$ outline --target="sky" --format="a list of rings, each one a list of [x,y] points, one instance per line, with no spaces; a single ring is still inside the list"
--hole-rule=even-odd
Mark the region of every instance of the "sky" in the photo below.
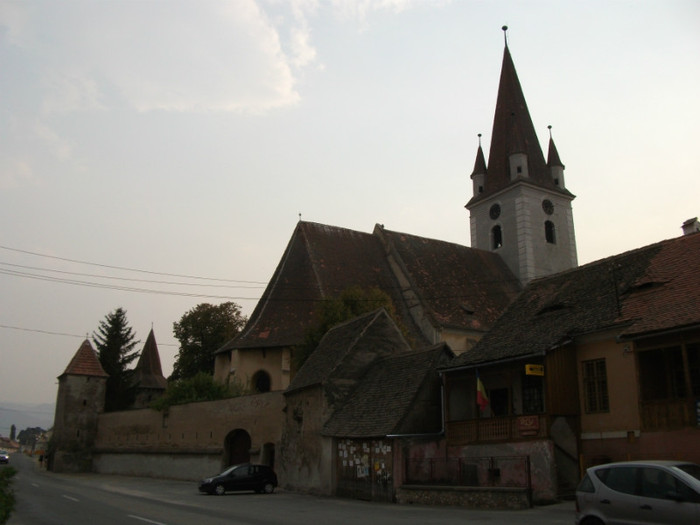
[[[166,377],[170,374],[178,348],[172,325],[199,303],[237,302],[249,316],[279,261],[299,218],[370,233],[377,222],[389,229],[470,246],[467,210],[479,132],[487,154],[504,45],[503,25],[508,25],[508,43],[541,144],[546,147],[550,124],[573,200],[579,264],[588,262],[680,235],[683,221],[700,215],[700,4],[694,0],[478,1],[439,0],[26,1],[0,1],[0,404],[55,402],[57,380],[82,342],[115,308],[122,307],[141,347],[153,328]]]

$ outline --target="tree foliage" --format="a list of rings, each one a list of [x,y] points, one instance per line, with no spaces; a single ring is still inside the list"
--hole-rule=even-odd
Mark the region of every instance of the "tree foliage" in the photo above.
[[[199,372],[195,376],[188,378],[169,382],[168,386],[163,396],[159,398],[151,404],[151,407],[157,410],[164,410],[170,406],[202,401],[211,401],[233,397],[243,394],[242,389],[232,389],[222,384],[216,382],[211,375],[205,372]]]
[[[128,368],[139,353],[133,349],[140,342],[135,340],[135,335],[128,323],[125,309],[118,308],[113,312],[109,313],[100,323],[97,331],[93,333],[93,338],[97,351],[99,360],[105,372],[109,375],[106,385],[105,411],[123,410],[132,405],[134,398],[134,389],[132,384],[133,370]]]
[[[306,360],[316,348],[327,331],[338,324],[361,315],[383,307],[392,318],[396,321],[395,309],[390,296],[380,289],[375,287],[366,289],[358,286],[353,286],[344,290],[338,296],[322,302],[316,323],[307,331],[304,343],[294,348],[293,359],[295,370],[299,370]]]
[[[214,353],[228,341],[238,334],[248,320],[241,312],[240,306],[233,302],[226,302],[219,305],[202,303],[184,314],[179,322],[175,322],[173,326],[174,335],[180,343],[180,348],[174,364],[173,373],[168,380],[179,380],[194,377],[201,371],[213,376],[214,368]]]

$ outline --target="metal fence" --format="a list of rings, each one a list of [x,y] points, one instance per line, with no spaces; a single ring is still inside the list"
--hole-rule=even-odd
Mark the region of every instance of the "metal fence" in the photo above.
[[[531,489],[531,483],[530,460],[529,456],[489,456],[484,457],[426,458],[408,458],[406,462],[405,483],[410,484],[460,486],[483,487],[513,487]]]

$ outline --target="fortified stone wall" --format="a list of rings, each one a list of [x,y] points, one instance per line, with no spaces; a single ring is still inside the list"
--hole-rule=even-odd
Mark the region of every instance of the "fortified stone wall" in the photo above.
[[[174,406],[163,412],[147,409],[107,413],[99,416],[97,435],[93,457],[93,467],[96,472],[193,480],[220,472],[230,455],[230,436],[244,434],[250,437],[249,457],[251,462],[263,462],[274,465],[274,452],[279,446],[284,418],[284,398],[278,391],[217,401]]]

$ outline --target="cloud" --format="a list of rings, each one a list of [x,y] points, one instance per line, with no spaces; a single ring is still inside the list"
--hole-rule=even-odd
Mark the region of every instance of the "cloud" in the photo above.
[[[11,9],[0,10],[0,23],[5,29],[5,44],[20,49],[24,59],[41,70],[42,108],[48,112],[102,109],[123,104],[141,111],[161,110],[176,111],[262,111],[295,104],[299,100],[293,68],[303,67],[313,62],[315,51],[309,42],[305,16],[287,22],[301,24],[289,30],[294,36],[290,51],[283,50],[278,30],[268,14],[254,1],[216,2],[203,0],[196,2],[49,2],[36,9],[34,3],[13,4]]]

